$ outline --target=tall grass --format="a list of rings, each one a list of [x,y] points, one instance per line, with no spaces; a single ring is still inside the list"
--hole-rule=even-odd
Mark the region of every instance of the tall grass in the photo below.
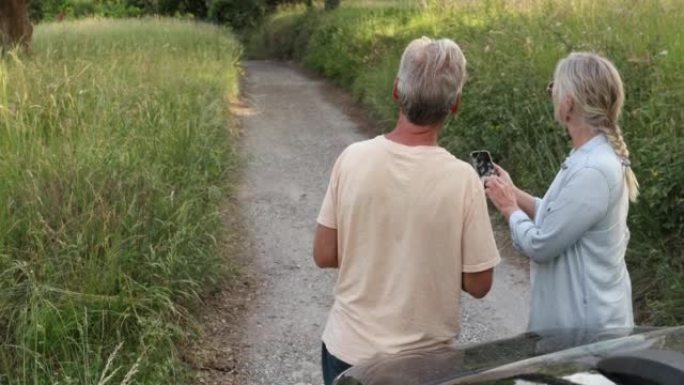
[[[229,176],[235,161],[232,139],[227,130],[227,100],[236,94],[240,46],[227,31],[206,25],[159,19],[113,21],[93,19],[66,23],[43,24],[36,27],[32,56],[10,55],[0,60],[0,309],[0,384],[107,384],[130,383],[164,384],[181,382],[186,375],[177,358],[175,343],[186,336],[193,320],[190,311],[203,287],[219,279],[225,263],[217,243],[222,234],[217,204],[230,191]]]
[[[442,133],[441,143],[464,160],[470,150],[484,148],[490,150],[497,161],[510,171],[518,185],[542,195],[569,150],[569,138],[553,121],[552,106],[544,90],[558,60],[574,50],[598,51],[613,60],[623,76],[627,98],[621,123],[632,153],[631,160],[642,187],[640,201],[631,208],[629,223],[632,231],[628,260],[632,274],[640,322],[661,324],[684,323],[684,164],[684,30],[684,3],[678,0],[610,0],[598,2],[590,0],[545,0],[429,1],[427,8],[408,7],[402,0],[392,5],[367,7],[372,1],[357,0],[333,12],[320,12],[298,8],[286,9],[273,16],[251,38],[248,48],[253,57],[294,58],[346,87],[377,116],[383,130],[393,126],[398,109],[390,96],[401,53],[409,41],[422,35],[453,38],[461,45],[468,60],[468,77],[458,118],[448,123]]]

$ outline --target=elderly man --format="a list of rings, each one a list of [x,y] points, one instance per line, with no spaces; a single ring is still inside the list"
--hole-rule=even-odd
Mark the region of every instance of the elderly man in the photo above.
[[[330,385],[336,376],[349,367],[379,355],[439,347],[453,343],[459,332],[460,289],[477,298],[485,296],[492,284],[493,268],[500,260],[489,219],[482,181],[469,164],[456,158],[437,144],[438,135],[449,115],[457,113],[464,81],[466,60],[458,45],[449,39],[435,40],[423,37],[410,43],[403,54],[393,91],[394,98],[400,105],[400,114],[395,129],[388,134],[353,144],[346,148],[336,161],[318,219],[313,249],[315,263],[322,268],[339,268],[334,301],[322,338],[322,365],[325,384]]]

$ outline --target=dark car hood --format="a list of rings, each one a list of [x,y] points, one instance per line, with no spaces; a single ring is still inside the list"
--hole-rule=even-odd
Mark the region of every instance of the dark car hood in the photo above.
[[[468,383],[484,383],[525,373],[540,373],[549,372],[554,375],[570,374],[592,369],[600,359],[611,355],[649,349],[684,352],[684,326],[679,327],[661,328],[607,329],[602,330],[570,329],[554,330],[537,333],[526,333],[512,338],[459,348],[446,348],[382,357],[351,368],[338,378],[336,385],[444,385]]]

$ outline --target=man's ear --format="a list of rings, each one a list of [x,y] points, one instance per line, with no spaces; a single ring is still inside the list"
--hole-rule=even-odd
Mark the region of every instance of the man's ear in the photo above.
[[[398,84],[398,78],[395,78],[392,94],[395,101],[399,101]]]
[[[459,110],[461,99],[461,94],[459,94],[455,102],[451,108],[451,113],[453,114],[457,114]]]

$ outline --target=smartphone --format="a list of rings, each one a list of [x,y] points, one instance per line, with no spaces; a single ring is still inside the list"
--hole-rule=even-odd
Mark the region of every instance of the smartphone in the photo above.
[[[472,163],[477,172],[480,177],[490,176],[495,174],[495,168],[491,156],[489,152],[485,150],[481,150],[477,151],[474,151],[470,153]]]

